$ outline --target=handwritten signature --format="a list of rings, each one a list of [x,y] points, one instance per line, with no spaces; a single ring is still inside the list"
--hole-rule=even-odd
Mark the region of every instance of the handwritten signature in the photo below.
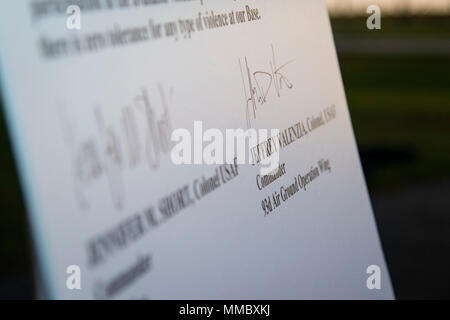
[[[72,170],[74,178],[74,189],[76,198],[81,209],[87,209],[90,203],[88,193],[92,186],[101,181],[106,182],[109,189],[114,206],[118,209],[122,209],[124,204],[124,191],[123,178],[124,170],[133,168],[146,163],[152,171],[159,167],[161,155],[170,153],[171,143],[170,137],[171,131],[169,112],[169,101],[173,93],[170,89],[169,99],[161,86],[159,88],[162,110],[158,118],[155,108],[150,102],[150,98],[146,89],[142,89],[141,93],[134,96],[131,102],[120,109],[120,123],[114,124],[106,123],[102,110],[99,106],[94,107],[95,125],[95,130],[91,136],[85,139],[78,139],[75,123],[67,114],[64,109],[60,109],[60,118],[62,125],[64,139],[69,148],[69,152],[72,160]]]
[[[253,71],[250,69],[247,57],[245,55],[243,62],[239,58],[239,62],[246,103],[245,104],[246,120],[247,128],[252,128],[253,121],[257,119],[257,109],[258,105],[262,105],[268,102],[268,98],[272,87],[277,97],[281,97],[281,91],[284,85],[288,89],[292,89],[293,85],[286,76],[282,73],[283,69],[293,62],[295,60],[291,60],[279,66],[277,65],[274,46],[271,44],[272,56],[269,62],[269,70],[257,70]]]

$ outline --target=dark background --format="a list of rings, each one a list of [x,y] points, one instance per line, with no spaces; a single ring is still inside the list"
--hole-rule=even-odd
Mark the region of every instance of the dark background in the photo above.
[[[400,17],[386,17],[382,19],[382,30],[367,30],[365,17],[332,19],[332,25],[351,116],[383,247],[397,299],[450,298],[450,104],[450,17]],[[34,293],[31,258],[32,254],[23,201],[3,117],[0,121],[0,163],[2,181],[0,195],[0,298],[34,298]]]
[[[333,19],[332,25],[353,125],[383,247],[397,298],[450,298],[450,87],[450,17],[411,17],[382,18],[382,29],[372,31],[365,28],[365,18]]]

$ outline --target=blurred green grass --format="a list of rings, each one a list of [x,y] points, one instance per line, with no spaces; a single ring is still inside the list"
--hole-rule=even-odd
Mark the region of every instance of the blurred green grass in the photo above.
[[[335,18],[331,20],[334,35],[338,37],[346,37],[370,39],[376,39],[381,38],[385,39],[394,38],[437,38],[448,39],[450,31],[450,17],[446,16],[416,16],[388,17],[381,15],[381,30],[368,30],[366,27],[366,21],[367,17],[363,16],[350,18]]]
[[[369,190],[376,191],[450,178],[450,54],[445,52],[425,54],[401,53],[350,53],[346,51],[338,54],[343,79],[358,146],[363,150],[375,150],[388,147],[392,150],[406,150],[414,156],[406,161],[393,162],[386,161],[381,165],[375,167],[369,179]],[[336,42],[343,38],[348,39],[349,34],[354,34],[368,39],[372,37],[425,38],[439,37],[443,40],[450,40],[450,18],[409,17],[382,19],[382,30],[370,31],[365,26],[365,20],[361,18],[332,20],[332,25]]]
[[[348,101],[358,145],[362,148],[385,146],[394,148],[411,150],[415,156],[410,162],[381,167],[373,174],[372,187],[377,189],[416,183],[438,179],[450,178],[450,88],[450,56],[442,55],[422,56],[400,55],[389,56],[344,54],[339,57]]]

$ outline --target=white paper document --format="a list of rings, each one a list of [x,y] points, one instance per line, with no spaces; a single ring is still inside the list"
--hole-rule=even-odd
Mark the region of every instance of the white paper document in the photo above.
[[[70,299],[370,299],[391,299],[393,295],[352,129],[325,1],[310,0],[256,1],[48,1],[0,1],[0,81],[5,113],[25,196],[38,270],[45,298]]]

